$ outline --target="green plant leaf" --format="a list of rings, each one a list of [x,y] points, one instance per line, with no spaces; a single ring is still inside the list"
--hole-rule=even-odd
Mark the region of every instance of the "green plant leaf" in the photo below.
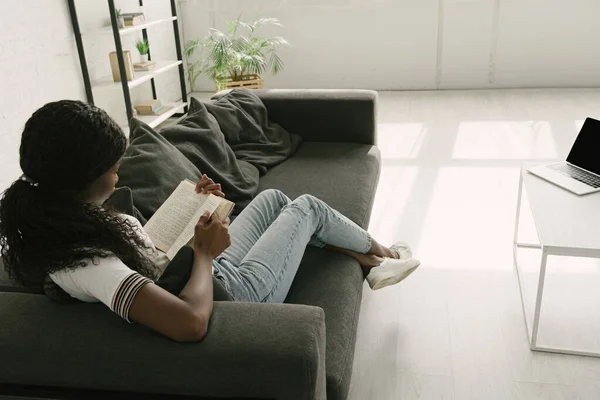
[[[228,27],[230,27],[229,31],[231,36],[234,37],[236,36],[238,28],[242,23],[241,18],[243,13],[240,13],[240,14],[236,20],[228,23]]]
[[[271,46],[289,46],[289,42],[287,40],[280,36],[277,36],[270,39],[269,40]]]
[[[283,70],[283,62],[276,52],[272,51],[269,60],[268,64],[268,68],[270,68],[272,75],[276,75]]]
[[[231,22],[226,22],[226,25],[230,34],[234,33],[237,29],[237,26],[239,26],[239,21],[235,21]]]
[[[260,19],[254,22],[253,24],[255,27],[255,29],[265,25],[272,25],[282,27],[282,26],[278,19],[276,18],[260,18]]]
[[[254,32],[255,28],[256,29],[254,25],[252,23],[248,23],[243,21],[239,21],[240,26],[241,26],[250,31],[250,32]]]
[[[149,43],[147,39],[140,39],[142,40],[138,40],[135,45],[140,54],[143,55],[148,54],[149,48]]]
[[[246,54],[242,56],[242,61],[244,66],[245,74],[262,74],[266,66],[266,61],[264,57],[260,54],[250,55]]]
[[[224,69],[227,62],[230,57],[229,53],[231,49],[232,42],[228,36],[218,31],[215,31],[213,37],[215,41],[212,50],[212,55],[213,61],[215,68],[220,69]]]
[[[236,51],[237,52],[243,52],[244,50],[248,45],[248,40],[244,35],[240,37],[232,40],[232,49]]]
[[[195,39],[187,42],[186,47],[185,45],[184,51],[185,55],[189,57],[194,53],[197,48],[206,46],[205,45],[205,41],[202,39]]]
[[[195,83],[195,82],[199,76],[204,72],[200,70],[198,71],[194,71],[190,78],[193,83]]]
[[[264,48],[268,47],[270,45],[269,40],[270,39],[262,38],[254,38],[251,42],[252,46],[255,51],[259,51]]]

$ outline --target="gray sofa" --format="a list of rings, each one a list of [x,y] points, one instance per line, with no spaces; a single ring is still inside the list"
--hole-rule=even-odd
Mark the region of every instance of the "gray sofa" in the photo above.
[[[347,398],[352,369],[363,282],[362,272],[357,262],[346,256],[315,248],[308,248],[285,304],[264,304],[216,302],[207,337],[201,343],[179,344],[153,333],[141,326],[127,324],[100,304],[59,305],[40,295],[24,293],[3,275],[0,290],[0,396],[21,395],[43,398],[104,398],[125,392],[129,398],[148,398],[148,393],[160,398],[177,395],[205,399],[221,398],[286,399],[323,399],[338,400]],[[304,143],[292,158],[268,171],[260,180],[260,189],[277,188],[293,198],[304,193],[316,195],[362,226],[367,227],[380,172],[380,154],[375,146],[377,93],[370,91],[273,90],[259,92],[272,120],[303,137]]]

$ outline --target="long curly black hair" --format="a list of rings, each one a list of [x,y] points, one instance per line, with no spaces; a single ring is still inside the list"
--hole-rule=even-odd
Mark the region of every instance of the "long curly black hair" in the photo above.
[[[102,206],[79,201],[76,196],[117,163],[126,151],[127,139],[117,123],[99,108],[79,101],[64,100],[47,104],[35,112],[25,124],[20,147],[20,165],[26,180],[18,179],[5,191],[0,201],[0,255],[10,276],[34,290],[40,290],[47,274],[61,270],[84,267],[89,260],[95,260],[99,257],[116,256],[132,269],[147,277],[154,278],[155,270],[154,264],[147,258],[148,250],[143,240],[136,232],[133,225],[113,211],[106,210]]]

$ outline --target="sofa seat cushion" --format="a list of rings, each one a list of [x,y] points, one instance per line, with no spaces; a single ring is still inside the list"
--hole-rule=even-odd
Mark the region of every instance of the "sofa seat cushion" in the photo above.
[[[380,153],[378,148],[368,145],[348,143],[328,143],[304,142],[294,156],[277,166],[269,170],[261,179],[259,185],[259,191],[271,188],[280,190],[293,199],[303,194],[311,194],[321,199],[364,228],[367,227],[379,178],[380,164]]]
[[[259,191],[271,188],[282,190],[292,199],[306,193],[315,195],[363,227],[367,228],[380,170],[380,152],[375,146],[357,144],[305,142],[293,157],[268,171],[259,183]],[[325,313],[326,335],[326,353],[327,399],[347,399],[352,369],[358,320],[362,295],[363,281],[362,271],[358,263],[350,257],[322,249],[308,247],[286,299],[286,303],[311,305],[321,307]]]

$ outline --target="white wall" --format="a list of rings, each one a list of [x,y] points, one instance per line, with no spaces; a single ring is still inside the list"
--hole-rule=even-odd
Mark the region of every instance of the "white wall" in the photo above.
[[[186,40],[203,36],[211,26],[224,28],[223,21],[234,19],[242,12],[245,20],[267,15],[278,17],[286,27],[279,32],[294,45],[284,52],[285,70],[283,75],[266,79],[269,87],[298,87],[400,89],[425,89],[519,87],[600,87],[600,51],[596,51],[600,28],[597,19],[600,14],[600,0],[287,0],[180,0],[184,19],[184,36]],[[197,86],[197,90],[212,90],[213,85],[204,78]]]
[[[48,102],[63,99],[73,99],[86,100],[83,82],[68,7],[66,0],[21,0],[12,2],[9,12],[0,13],[0,139],[0,192],[21,174],[18,162],[18,149],[23,126],[33,111]],[[100,36],[84,36],[84,43],[91,79],[97,79],[111,74],[108,53],[115,50],[112,34]],[[76,0],[81,31],[89,31],[110,25],[107,1]],[[147,30],[154,59],[176,59],[172,23],[167,23]],[[118,88],[107,93],[94,92],[96,104],[105,109],[122,124],[126,124],[122,91]],[[181,98],[178,73],[175,69],[156,78],[157,92],[160,98],[166,101],[173,101]],[[144,10],[149,20],[171,15],[170,3],[164,0],[145,0]],[[151,97],[151,89],[148,83],[132,90],[132,101]],[[116,6],[125,12],[138,11],[138,0],[116,0]],[[137,55],[134,44],[141,34],[128,36],[123,42],[123,47]]]
[[[18,148],[23,125],[32,112],[49,101],[65,98],[72,99],[84,99],[84,93],[73,35],[68,13],[67,3],[63,0],[21,0],[12,3],[9,12],[0,13],[0,177],[0,192],[21,174],[18,164]]]

